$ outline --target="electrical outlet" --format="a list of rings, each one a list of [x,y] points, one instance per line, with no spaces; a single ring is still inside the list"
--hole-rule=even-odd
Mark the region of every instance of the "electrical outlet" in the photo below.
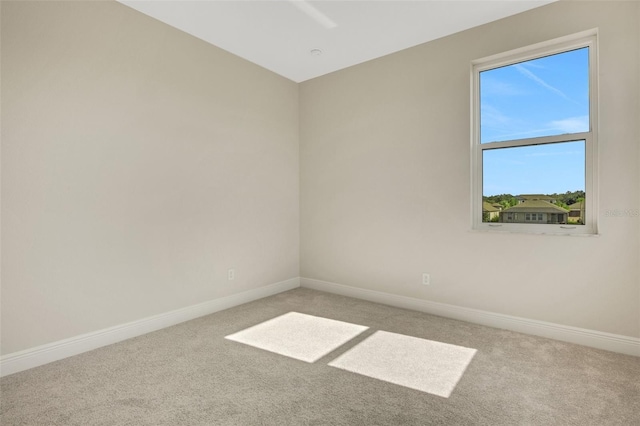
[[[423,273],[422,276],[422,284],[425,285],[430,285],[430,274],[426,273]]]
[[[235,269],[228,269],[228,280],[231,281],[235,279]]]

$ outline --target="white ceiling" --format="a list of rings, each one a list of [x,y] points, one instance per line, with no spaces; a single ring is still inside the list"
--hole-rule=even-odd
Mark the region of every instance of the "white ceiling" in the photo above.
[[[556,0],[385,0],[330,0],[316,1],[292,0],[117,0],[126,5],[296,82],[300,82],[379,57],[451,34],[550,3]],[[313,49],[321,49],[322,55],[311,54]]]

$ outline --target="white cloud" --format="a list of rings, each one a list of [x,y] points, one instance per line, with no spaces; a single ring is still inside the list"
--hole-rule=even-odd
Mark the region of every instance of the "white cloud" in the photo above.
[[[502,127],[512,122],[512,118],[503,113],[498,109],[484,102],[481,106],[481,110],[482,122],[483,126],[494,127]]]
[[[567,96],[564,92],[557,88],[549,84],[541,78],[520,64],[513,65],[517,70],[526,77],[532,80],[541,86],[556,94],[565,99],[572,102],[575,102]]]
[[[574,133],[585,132],[589,131],[589,117],[587,114],[586,116],[572,117],[560,120],[551,121],[550,125],[553,129],[557,129],[560,134],[569,133]]]
[[[560,152],[546,152],[532,153],[525,155],[528,157],[537,157],[564,156],[571,155],[569,156],[583,155],[584,153],[580,151],[564,151]]]
[[[500,80],[493,78],[487,77],[482,79],[482,84],[481,89],[483,96],[491,96],[495,95],[504,96],[511,96],[524,95],[528,93],[521,88],[511,83]]]

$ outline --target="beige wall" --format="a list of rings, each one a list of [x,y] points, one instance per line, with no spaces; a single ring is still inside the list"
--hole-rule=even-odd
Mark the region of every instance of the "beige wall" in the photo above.
[[[636,139],[639,146],[638,153],[639,154],[638,163],[640,166],[640,121],[638,121],[637,126]],[[637,111],[640,111],[640,84],[638,84],[638,94],[636,98],[636,105]],[[640,24],[640,5],[638,5],[637,10],[637,18],[636,22]],[[636,54],[638,62],[640,63],[640,48],[636,50]],[[640,284],[637,292],[638,302],[638,306],[640,306]],[[637,31],[638,41],[638,46],[640,46],[640,27]],[[639,249],[638,254],[637,262],[640,269],[640,251]],[[638,328],[640,331],[640,313],[637,318]],[[639,247],[640,245],[640,231],[638,233]],[[640,193],[640,186],[640,185],[637,186]],[[637,280],[640,281],[640,276]],[[640,198],[640,194],[639,192],[639,200]]]
[[[2,2],[2,355],[299,276],[298,85],[115,2]],[[226,270],[236,268],[236,280],[227,282]]]
[[[300,84],[301,165],[301,276],[411,297],[640,338],[639,217],[605,217],[605,210],[639,208],[639,125],[640,47],[638,2],[561,2],[464,32]],[[600,166],[599,237],[569,237],[470,232],[470,60],[597,27],[600,31]],[[431,286],[421,286],[421,272],[431,273]]]

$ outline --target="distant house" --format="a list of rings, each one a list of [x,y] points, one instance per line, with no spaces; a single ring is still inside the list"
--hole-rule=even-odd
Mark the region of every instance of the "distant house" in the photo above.
[[[568,206],[569,210],[568,216],[570,221],[575,222],[584,223],[585,207],[585,200],[579,201],[575,203]]]
[[[484,201],[483,202],[483,221],[492,221],[497,218],[499,218],[499,214],[501,210],[501,206],[496,208],[496,204],[492,204],[488,202]]]
[[[568,220],[568,211],[546,200],[536,199],[523,199],[515,206],[506,209],[499,213],[499,221],[505,223],[526,223],[549,224],[566,224]],[[550,197],[545,198],[550,199]]]
[[[517,202],[522,203],[526,201],[538,200],[542,201],[546,201],[552,204],[555,204],[556,200],[556,199],[550,196],[542,194],[523,194],[516,197],[515,198],[519,201]]]

